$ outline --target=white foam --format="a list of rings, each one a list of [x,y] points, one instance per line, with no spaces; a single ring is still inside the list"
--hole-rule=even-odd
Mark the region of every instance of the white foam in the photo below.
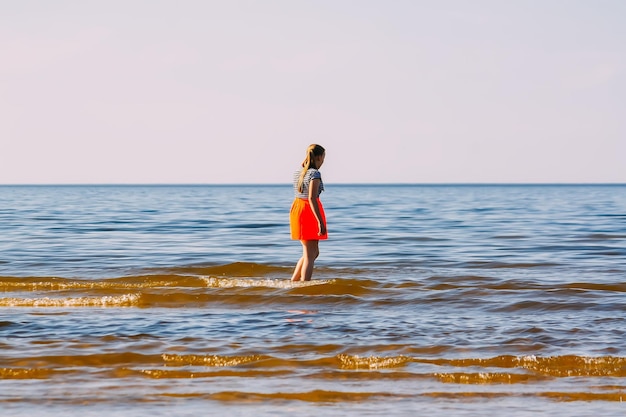
[[[378,369],[391,368],[401,366],[410,361],[410,358],[404,356],[388,357],[381,357],[375,356],[365,357],[361,357],[357,355],[352,356],[344,354],[340,354],[337,358],[340,360],[343,368],[354,369]]]
[[[115,307],[134,306],[138,304],[141,294],[123,294],[125,295],[113,296],[91,297],[79,297],[57,298],[44,297],[42,298],[20,298],[14,297],[0,298],[0,306],[7,307]]]
[[[277,288],[287,289],[294,288],[313,286],[329,284],[334,282],[334,280],[293,281],[282,279],[271,279],[249,278],[228,278],[206,277],[202,277],[207,287],[224,288],[245,288],[254,287]]]

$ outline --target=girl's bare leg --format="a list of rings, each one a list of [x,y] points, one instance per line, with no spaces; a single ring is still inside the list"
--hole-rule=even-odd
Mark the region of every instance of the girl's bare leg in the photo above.
[[[293,281],[300,281],[298,280],[310,281],[312,277],[314,262],[319,255],[319,240],[308,240],[306,241],[301,241],[303,248],[303,255],[298,262],[292,278]]]
[[[294,281],[299,281],[301,280],[302,272],[302,265],[304,258],[305,257],[301,257],[297,263],[297,264],[294,270],[291,280]]]

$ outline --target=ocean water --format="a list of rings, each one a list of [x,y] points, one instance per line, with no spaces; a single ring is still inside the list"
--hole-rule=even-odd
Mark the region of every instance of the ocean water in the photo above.
[[[292,283],[288,280],[301,251],[300,243],[289,240],[288,213],[293,193],[288,186],[0,186],[0,416],[10,416],[312,416],[412,416],[443,412],[462,417],[491,415],[626,416],[626,208],[626,185],[440,185],[328,185],[322,197],[328,218],[329,240],[320,243],[321,254],[311,283]]]

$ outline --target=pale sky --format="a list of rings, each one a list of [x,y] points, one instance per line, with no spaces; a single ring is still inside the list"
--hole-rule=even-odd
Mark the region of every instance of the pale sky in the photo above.
[[[48,183],[289,183],[309,143],[321,143],[328,151],[322,173],[326,183],[465,183],[626,182],[626,1],[622,0],[269,0],[263,1],[159,0],[0,0],[0,184]]]

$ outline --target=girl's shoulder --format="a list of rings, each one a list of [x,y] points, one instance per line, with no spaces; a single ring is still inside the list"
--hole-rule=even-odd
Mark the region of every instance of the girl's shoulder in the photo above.
[[[309,168],[307,171],[306,175],[310,178],[313,179],[321,179],[321,174],[319,170],[315,168]]]

